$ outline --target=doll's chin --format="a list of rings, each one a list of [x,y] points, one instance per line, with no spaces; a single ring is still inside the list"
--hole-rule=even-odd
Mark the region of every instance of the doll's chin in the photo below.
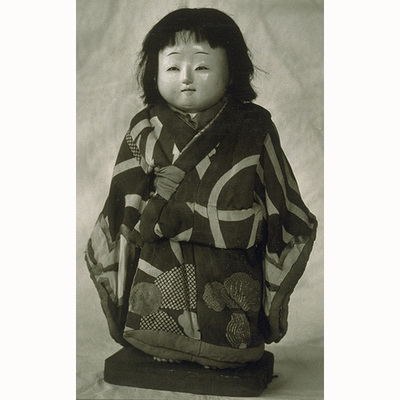
[[[213,104],[210,106],[202,104],[203,105],[185,105],[179,104],[181,105],[175,105],[175,109],[176,108],[185,113],[198,113],[206,110],[211,107],[212,107]]]

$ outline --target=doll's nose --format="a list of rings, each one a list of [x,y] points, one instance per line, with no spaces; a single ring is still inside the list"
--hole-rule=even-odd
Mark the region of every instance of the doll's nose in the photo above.
[[[188,67],[184,67],[182,71],[182,83],[184,84],[188,84],[193,83],[193,74],[190,68]]]

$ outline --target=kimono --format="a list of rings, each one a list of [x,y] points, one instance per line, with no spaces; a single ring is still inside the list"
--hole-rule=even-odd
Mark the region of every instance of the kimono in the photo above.
[[[85,258],[91,276],[100,296],[102,307],[107,319],[111,336],[122,345],[132,345],[151,355],[163,358],[191,361],[220,368],[236,367],[261,358],[266,343],[279,342],[286,333],[289,298],[307,263],[316,235],[317,221],[304,204],[291,168],[281,148],[277,131],[267,110],[253,103],[238,103],[230,100],[225,102],[208,124],[201,129],[195,129],[163,102],[147,107],[134,116],[120,148],[114,168],[109,195],[88,242]]]

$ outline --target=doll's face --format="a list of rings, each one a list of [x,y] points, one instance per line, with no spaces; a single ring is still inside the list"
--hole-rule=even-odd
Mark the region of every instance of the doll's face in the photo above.
[[[157,83],[159,92],[166,102],[179,109],[185,112],[193,113],[202,111],[214,105],[225,95],[229,80],[229,71],[227,57],[225,49],[221,48],[211,48],[207,41],[198,43],[190,39],[183,41],[178,35],[174,46],[167,46],[159,52],[158,61],[159,62]]]

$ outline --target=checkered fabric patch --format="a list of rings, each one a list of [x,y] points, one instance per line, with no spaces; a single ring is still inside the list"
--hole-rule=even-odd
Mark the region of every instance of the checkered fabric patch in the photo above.
[[[140,327],[139,325],[140,330],[151,330],[169,332],[174,333],[179,335],[183,335],[183,334],[178,325],[173,318],[163,311],[160,310],[148,315],[141,318],[140,323]]]
[[[125,136],[126,141],[131,151],[135,158],[139,161],[141,160],[141,155],[138,147],[134,142],[131,136],[130,131],[128,131]]]
[[[175,310],[194,310],[196,307],[196,299],[197,293],[196,286],[195,267],[191,264],[184,264],[173,268],[169,271],[167,271],[158,276],[154,282],[161,292],[162,301],[160,307],[163,308]]]

